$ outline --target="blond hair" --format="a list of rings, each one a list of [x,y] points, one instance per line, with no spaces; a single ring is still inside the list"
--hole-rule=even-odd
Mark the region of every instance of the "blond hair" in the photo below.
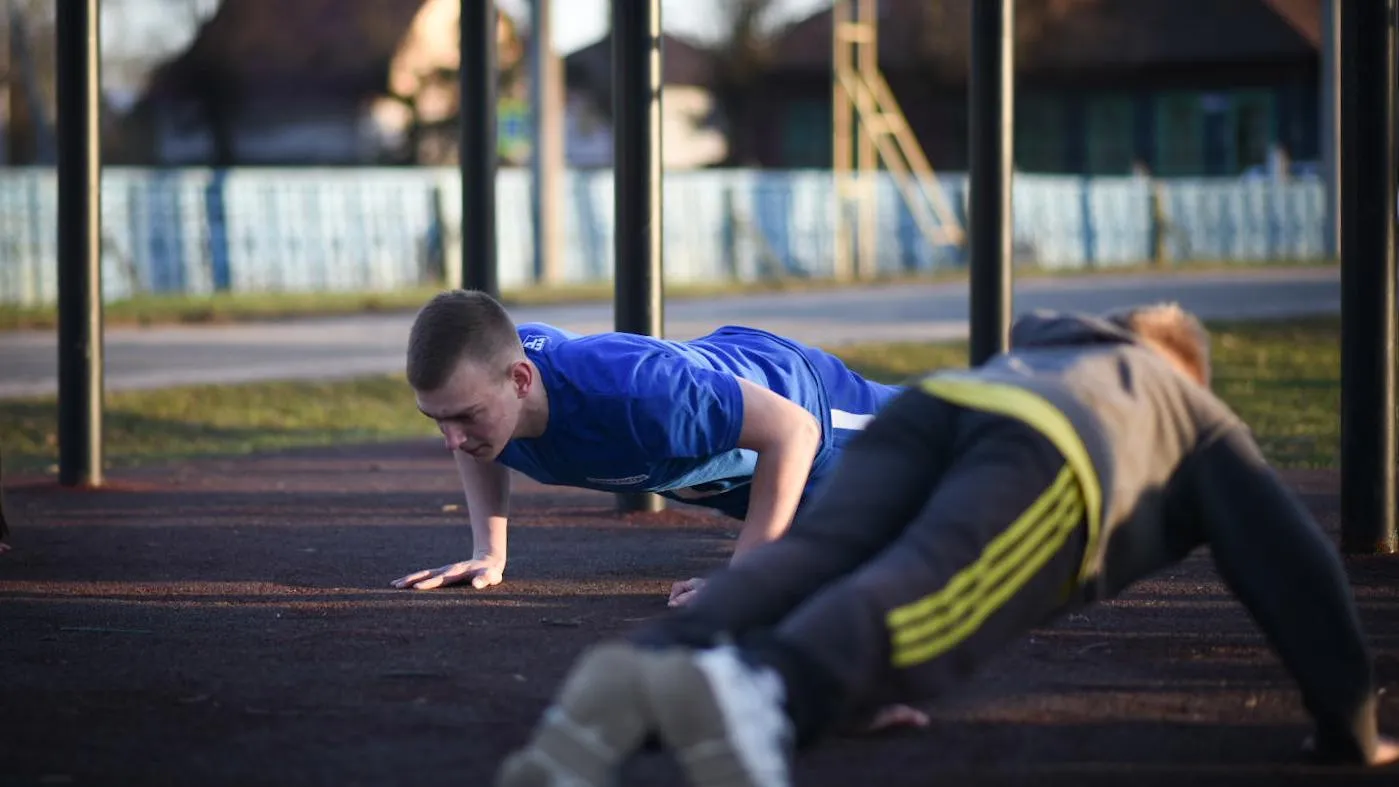
[[[1133,333],[1144,343],[1163,356],[1185,375],[1206,387],[1210,385],[1211,372],[1210,341],[1209,334],[1197,317],[1172,301],[1123,308],[1106,313],[1105,319]]]

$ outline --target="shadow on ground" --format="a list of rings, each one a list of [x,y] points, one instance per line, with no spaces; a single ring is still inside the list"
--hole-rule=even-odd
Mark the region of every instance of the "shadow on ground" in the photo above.
[[[339,451],[307,451],[125,471],[98,492],[59,489],[46,479],[15,479],[10,502],[18,515],[11,553],[0,559],[0,785],[332,785],[487,784],[500,757],[523,740],[573,658],[586,645],[662,613],[669,583],[722,563],[733,535],[732,523],[688,507],[651,515],[617,516],[609,496],[518,484],[507,583],[493,590],[397,591],[388,582],[409,571],[460,559],[470,544],[453,469],[435,441]],[[800,761],[800,785],[921,785],[1378,784],[1399,782],[1399,775],[1318,769],[1303,762],[1296,748],[1308,729],[1294,688],[1202,553],[1109,604],[1040,631],[995,662],[963,693],[935,707],[932,728],[872,738],[839,737]],[[1351,559],[1349,565],[1385,686],[1399,681],[1399,560]],[[1335,476],[1315,471],[1288,476],[1329,528],[1337,528]],[[628,767],[629,784],[679,785],[672,763],[653,753]],[[1386,693],[1381,710],[1387,728],[1399,731],[1399,703]]]

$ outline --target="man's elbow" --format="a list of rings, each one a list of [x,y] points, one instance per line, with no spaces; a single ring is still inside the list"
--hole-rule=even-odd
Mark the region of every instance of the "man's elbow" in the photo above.
[[[794,442],[809,450],[814,454],[820,444],[822,436],[822,430],[821,425],[815,417],[809,412],[802,410],[799,418],[795,419],[792,431]]]

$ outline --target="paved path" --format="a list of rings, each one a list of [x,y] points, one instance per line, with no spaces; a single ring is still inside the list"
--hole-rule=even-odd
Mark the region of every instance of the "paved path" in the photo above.
[[[347,787],[393,785],[488,785],[505,753],[523,743],[580,650],[664,612],[664,596],[673,579],[704,574],[723,563],[732,548],[732,523],[679,505],[658,514],[618,516],[608,495],[519,482],[513,502],[507,582],[491,590],[394,591],[387,582],[406,572],[460,558],[469,545],[459,483],[439,440],[325,449],[122,470],[105,491],[73,492],[44,479],[13,479],[14,549],[0,560],[0,785],[149,785]],[[1117,598],[1023,637],[942,702],[930,704],[931,728],[883,737],[836,736],[798,761],[795,783],[804,787],[1183,787],[1323,787],[1397,784],[1399,773],[1310,768],[1297,751],[1309,729],[1296,688],[1203,549]],[[1399,562],[1384,558],[1346,560],[1376,663],[1382,729],[1399,731]],[[1286,473],[1334,539],[1339,520],[1335,473]],[[683,786],[671,759],[647,754],[633,764],[623,785]]]
[[[213,326],[110,329],[105,341],[107,390],[119,390],[202,383],[231,383],[265,379],[326,378],[401,370],[411,315],[399,313],[283,322]],[[967,285],[955,283],[886,286],[803,293],[783,293],[674,301],[667,305],[665,333],[672,338],[690,338],[727,323],[742,323],[771,330],[806,342],[833,345],[852,341],[956,339],[966,336],[968,307]],[[1025,280],[1015,287],[1015,312],[1039,308],[1097,310],[1130,302],[1172,298],[1207,318],[1278,317],[1337,313],[1340,307],[1339,272],[1335,268],[1181,275],[1113,275]],[[0,334],[0,398],[49,393],[56,389],[56,340],[53,331]],[[592,304],[523,307],[513,310],[517,320],[538,320],[587,333],[612,328],[611,304]]]

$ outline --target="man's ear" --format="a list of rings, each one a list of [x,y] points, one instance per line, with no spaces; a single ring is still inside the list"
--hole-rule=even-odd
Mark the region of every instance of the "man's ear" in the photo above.
[[[516,396],[520,399],[526,398],[536,381],[532,366],[527,361],[521,360],[513,363],[510,370],[510,375]]]

